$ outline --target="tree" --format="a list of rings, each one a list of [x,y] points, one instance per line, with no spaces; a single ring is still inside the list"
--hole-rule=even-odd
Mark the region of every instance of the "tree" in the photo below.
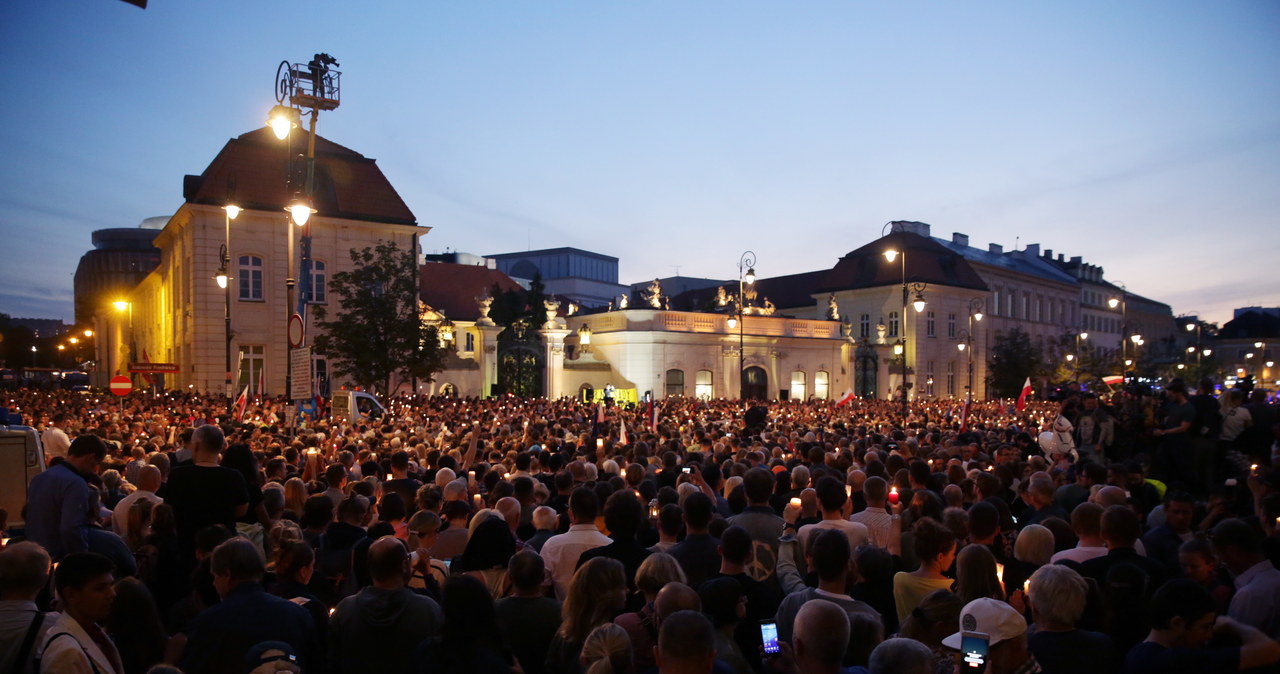
[[[1026,332],[1017,327],[1008,332],[997,336],[992,347],[987,381],[993,395],[997,397],[1017,397],[1020,393],[1024,383],[1028,377],[1035,378],[1048,374],[1041,349],[1035,346]]]
[[[418,272],[414,251],[401,248],[395,242],[379,242],[376,246],[350,250],[354,270],[334,273],[330,281],[330,291],[337,299],[334,320],[325,320],[327,312],[324,306],[316,307],[316,313],[321,333],[315,341],[317,349],[332,358],[334,374],[351,378],[359,386],[391,392],[393,376],[398,375],[401,380],[414,377],[428,381],[443,368],[444,352],[440,347],[435,326],[423,320],[419,308]]]

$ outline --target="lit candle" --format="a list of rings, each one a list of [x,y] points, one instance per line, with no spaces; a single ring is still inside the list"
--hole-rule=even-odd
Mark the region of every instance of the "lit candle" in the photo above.
[[[1024,581],[1023,586],[1023,593],[1026,594],[1029,592],[1029,579],[1028,579]]]
[[[1251,473],[1253,474],[1257,474],[1258,466],[1258,464],[1254,463],[1255,464],[1251,464]]]
[[[850,485],[846,485],[845,489],[847,497],[851,497],[852,493],[852,486]]]
[[[897,505],[899,501],[899,496],[897,486],[892,486],[889,491],[888,499],[891,505]]]
[[[473,496],[473,503],[477,509],[483,507],[483,500],[481,494],[477,494]]]
[[[331,616],[333,615],[336,609],[337,608],[330,608],[328,612],[328,615]]]
[[[790,498],[790,505],[795,508],[799,508],[803,505],[800,498]]]
[[[604,446],[604,440],[601,438],[597,438],[596,442],[597,450],[599,451],[603,450]]]
[[[997,563],[996,566],[996,572],[997,578],[1003,586],[1003,576],[1005,568],[1003,564]]]

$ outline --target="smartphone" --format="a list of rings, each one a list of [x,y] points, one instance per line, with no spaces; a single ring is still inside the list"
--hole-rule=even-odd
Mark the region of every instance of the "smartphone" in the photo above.
[[[691,474],[692,470],[691,467],[683,467],[682,472],[686,474]]]
[[[986,668],[989,645],[989,637],[986,633],[964,631],[962,634],[960,654],[961,660],[961,672],[983,672]]]
[[[766,655],[775,655],[779,653],[780,649],[778,641],[778,634],[776,622],[771,620],[765,620],[760,622],[760,628],[763,651]]]

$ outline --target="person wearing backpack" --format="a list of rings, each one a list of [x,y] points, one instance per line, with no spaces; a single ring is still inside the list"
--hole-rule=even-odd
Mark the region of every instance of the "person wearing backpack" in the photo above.
[[[63,558],[54,574],[55,587],[66,611],[49,627],[40,650],[40,672],[63,674],[124,674],[124,667],[118,650],[100,624],[108,618],[115,597],[114,566],[110,560],[96,553],[85,552],[71,554]]]
[[[38,671],[36,644],[42,643],[49,629],[60,616],[56,613],[42,613],[36,603],[36,598],[48,582],[50,557],[42,547],[32,542],[23,542],[10,545],[0,551],[0,674],[30,674]]]

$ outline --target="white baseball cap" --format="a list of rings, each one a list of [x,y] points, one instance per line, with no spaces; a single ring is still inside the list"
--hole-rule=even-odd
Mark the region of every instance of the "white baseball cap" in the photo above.
[[[962,632],[980,632],[988,635],[990,645],[1026,634],[1027,630],[1027,620],[1006,602],[990,598],[981,598],[970,602],[961,610],[958,632],[946,637],[942,642],[944,646],[956,650],[961,648]]]

